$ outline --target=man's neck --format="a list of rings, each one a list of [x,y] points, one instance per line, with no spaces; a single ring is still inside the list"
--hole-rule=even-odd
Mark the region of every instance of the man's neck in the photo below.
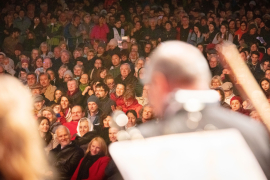
[[[186,29],[190,26],[188,25],[183,25],[183,28]]]
[[[97,110],[93,112],[90,111],[90,116],[94,116],[99,112]]]
[[[257,62],[252,62],[252,66],[253,64],[254,66],[257,65]]]

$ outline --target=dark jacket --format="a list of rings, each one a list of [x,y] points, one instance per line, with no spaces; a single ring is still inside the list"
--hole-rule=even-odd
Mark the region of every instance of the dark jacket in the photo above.
[[[84,96],[83,96],[81,91],[78,89],[78,91],[74,94],[70,96],[67,92],[67,96],[69,97],[71,106],[78,105],[82,106],[84,100]]]
[[[98,136],[102,137],[108,146],[110,144],[109,133],[109,128],[102,127],[101,125],[95,125],[94,128],[96,131]]]
[[[72,143],[66,146],[62,149],[60,144],[55,148],[50,151],[49,155],[52,159],[52,161],[50,164],[56,168],[59,177],[56,179],[63,180],[70,180],[76,169],[81,159],[83,158],[84,154],[83,150],[73,142],[70,142]]]
[[[99,107],[105,115],[110,115],[112,112],[111,106],[113,105],[116,106],[116,105],[115,101],[114,101],[108,97],[106,96],[104,99],[100,99],[100,105]]]
[[[98,135],[96,131],[90,131],[88,132],[81,137],[80,136],[76,134],[76,139],[75,137],[74,143],[77,145],[82,149],[83,149],[84,152],[86,152],[89,142]]]
[[[264,73],[261,69],[260,67],[260,63],[259,62],[254,66],[251,62],[247,62],[249,63],[247,64],[250,70],[257,82],[259,82],[264,75]]]
[[[161,34],[161,41],[175,40],[176,38],[176,34],[177,34],[175,29],[171,29],[170,31],[163,30]]]
[[[131,84],[135,87],[138,80],[132,73],[128,73],[130,74],[123,80],[122,81],[121,74],[116,77],[115,80],[115,84],[122,83],[124,83],[126,85]]]
[[[218,65],[214,68],[209,67],[212,75],[212,77],[216,75],[220,76],[222,73],[222,67],[219,65]]]

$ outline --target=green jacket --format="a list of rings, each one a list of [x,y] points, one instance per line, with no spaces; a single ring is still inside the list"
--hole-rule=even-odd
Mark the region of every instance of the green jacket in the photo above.
[[[47,38],[47,43],[51,46],[55,46],[59,45],[60,40],[62,37],[63,32],[63,28],[61,24],[57,24],[51,25],[52,24],[48,25],[46,29],[47,35],[49,38],[48,40]]]

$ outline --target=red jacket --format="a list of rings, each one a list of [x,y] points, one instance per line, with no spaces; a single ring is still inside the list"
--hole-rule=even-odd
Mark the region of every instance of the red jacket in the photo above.
[[[92,30],[90,35],[90,39],[94,40],[95,39],[103,40],[103,41],[107,42],[107,34],[109,33],[109,29],[107,25],[108,24],[103,24],[102,28],[100,25],[95,25]]]
[[[67,127],[69,129],[71,137],[71,140],[74,140],[76,136],[73,136],[77,133],[77,129],[78,123],[80,121],[72,121],[70,122],[62,124]]]
[[[139,116],[139,112],[142,107],[143,106],[139,104],[137,100],[138,99],[134,99],[133,103],[129,106],[128,105],[127,107],[125,103],[122,107],[123,112],[125,113],[129,110],[135,110],[137,113],[138,118]]]
[[[111,93],[110,96],[111,99],[115,101],[117,106],[123,106],[125,104],[124,101],[123,97],[122,96],[118,97],[117,98],[115,93]]]
[[[104,177],[105,173],[105,169],[107,166],[110,160],[111,159],[107,156],[106,156],[99,158],[89,169],[89,178],[88,176],[87,180],[102,180]],[[83,159],[85,158],[82,158],[71,179],[72,180],[76,180],[78,175],[79,169]]]

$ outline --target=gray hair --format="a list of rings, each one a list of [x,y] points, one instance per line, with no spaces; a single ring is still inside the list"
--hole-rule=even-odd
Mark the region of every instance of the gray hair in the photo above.
[[[62,53],[66,53],[70,58],[70,52],[67,50],[62,50],[61,53],[62,56]]]
[[[82,71],[82,75],[84,72],[84,66],[80,65],[75,65],[73,69],[74,72],[75,68],[80,68]]]
[[[121,65],[120,68],[121,70],[121,67],[125,65],[128,66],[128,67],[131,72],[131,68],[129,64],[127,63],[125,63]]]
[[[135,68],[137,65],[138,61],[142,60],[144,63],[145,65],[145,58],[143,57],[139,57],[135,62]]]
[[[61,125],[59,126],[58,127],[55,132],[56,136],[58,132],[60,129],[65,129],[70,136],[70,131],[69,130],[66,126],[62,125]]]
[[[211,76],[208,65],[204,57],[200,51],[195,47],[191,45],[184,42],[178,41],[168,41],[163,43],[155,49],[150,57],[151,61],[146,64],[146,70],[145,70],[143,82],[147,84],[151,82],[153,73],[158,71],[164,75],[170,84],[181,84],[179,83],[185,84],[196,85],[196,87],[204,89],[208,89],[210,84]]]

